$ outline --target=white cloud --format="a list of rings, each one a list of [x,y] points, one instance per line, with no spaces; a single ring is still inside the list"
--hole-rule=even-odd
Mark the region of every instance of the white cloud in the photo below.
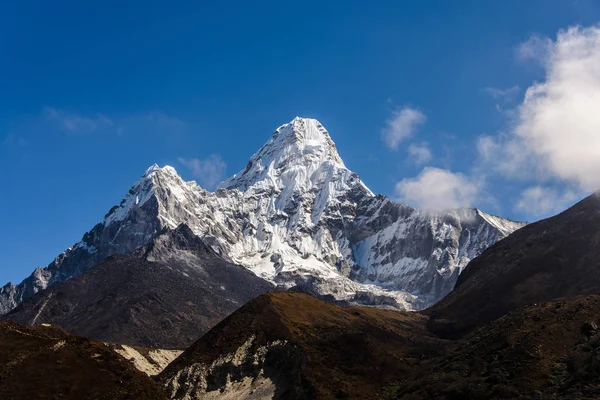
[[[432,160],[432,154],[430,149],[427,143],[423,143],[419,144],[411,144],[408,148],[408,153],[411,158],[415,164],[420,165],[427,163]]]
[[[401,142],[412,136],[418,127],[426,122],[426,116],[418,110],[407,107],[393,113],[392,117],[387,121],[386,126],[382,131],[382,137],[387,146],[392,150],[396,150]]]
[[[524,149],[523,144],[511,135],[504,133],[495,136],[483,135],[479,137],[476,144],[479,156],[485,167],[490,168],[500,173],[505,177],[518,180],[537,179],[549,176],[544,168],[539,164],[537,159]]]
[[[506,134],[495,137],[484,137],[479,140],[478,147],[482,159],[505,176],[533,179],[540,182],[552,179],[575,185],[581,190],[590,191],[600,188],[600,82],[600,27],[574,27],[559,31],[555,41],[536,37],[521,46],[520,53],[523,57],[537,57],[545,69],[545,80],[534,84],[527,89],[522,104],[518,107],[514,125]]]
[[[556,213],[563,210],[577,199],[578,195],[569,189],[563,192],[553,188],[536,185],[528,188],[521,192],[520,198],[515,207],[515,209],[525,212],[528,215],[535,217],[545,217]]]
[[[68,133],[75,134],[88,134],[97,130],[111,128],[115,123],[110,119],[101,114],[98,114],[94,117],[86,117],[73,113],[50,107],[46,107],[44,110],[45,118],[58,124],[60,128]]]
[[[191,171],[193,177],[199,182],[201,186],[210,189],[214,189],[224,178],[226,171],[226,164],[220,156],[216,154],[212,154],[208,158],[204,159],[192,158],[193,159],[179,158],[177,160]]]
[[[426,167],[416,178],[404,179],[396,184],[396,194],[400,201],[421,209],[430,210],[442,210],[451,208],[466,207],[471,206],[479,196],[481,188],[480,184],[471,180],[464,175],[446,170],[432,167]]]

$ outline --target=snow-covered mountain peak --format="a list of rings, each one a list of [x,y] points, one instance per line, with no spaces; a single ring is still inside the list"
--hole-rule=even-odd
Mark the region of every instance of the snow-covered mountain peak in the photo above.
[[[267,143],[261,150],[268,146],[275,150],[285,147],[292,143],[305,155],[320,153],[324,158],[336,163],[345,168],[343,161],[339,155],[329,133],[317,119],[295,117],[292,121],[279,127],[273,135],[272,140]]]
[[[81,241],[65,251],[43,270],[38,270],[19,285],[0,288],[0,315],[38,291],[79,274],[114,254],[127,254],[149,243],[158,233],[184,224],[223,258],[247,268],[257,275],[285,288],[297,287],[304,291],[345,301],[374,304],[390,301],[394,307],[414,309],[431,304],[449,291],[466,264],[489,246],[523,225],[471,209],[449,210],[434,214],[396,203],[382,195],[375,196],[343,162],[328,132],[317,120],[298,117],[278,128],[264,146],[252,156],[246,168],[220,185],[220,189],[213,192],[202,189],[195,181],[185,182],[173,167],[152,164],[129,190],[121,202],[110,209],[103,219],[84,235]]]
[[[357,187],[369,195],[373,194],[358,178],[356,174],[348,170],[337,151],[336,147],[328,132],[320,122],[315,119],[296,117],[290,122],[279,127],[263,147],[252,156],[245,169],[222,183],[218,188],[237,189],[244,192],[252,188],[260,191],[273,190],[277,193],[284,192],[306,192],[325,189],[337,193]]]
[[[158,164],[155,163],[147,169],[140,179],[141,180],[151,178],[161,174],[174,177],[175,176],[179,177],[179,175],[174,167],[167,165],[161,168]]]
[[[164,219],[169,219],[168,212],[165,208],[170,208],[168,203],[179,202],[187,202],[192,193],[202,189],[194,182],[185,182],[173,167],[167,165],[161,168],[156,164],[152,164],[141,177],[130,189],[125,197],[118,206],[113,207],[109,212],[105,218],[104,223],[107,226],[115,222],[124,220],[131,216],[133,211],[140,208],[150,200],[156,203],[158,210],[157,217]],[[174,229],[178,224],[175,222],[166,224]]]
[[[485,221],[495,228],[499,230],[504,236],[507,236],[516,230],[522,227],[527,223],[523,222],[513,221],[504,218],[489,214],[477,209],[478,215],[482,217]]]
[[[160,166],[157,164],[155,163],[148,168],[147,169],[142,176],[142,178],[148,177],[157,172],[161,170]]]

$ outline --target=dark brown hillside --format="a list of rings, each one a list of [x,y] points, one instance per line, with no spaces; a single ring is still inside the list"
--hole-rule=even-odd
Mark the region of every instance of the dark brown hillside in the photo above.
[[[600,399],[600,333],[600,197],[593,195],[555,217],[527,226],[493,246],[469,264],[452,293],[439,304],[422,313],[411,314],[357,307],[339,308],[308,297],[284,293],[264,295],[249,303],[209,332],[163,372],[158,379],[173,398],[200,398],[218,393],[226,398],[329,399],[339,398],[444,399]],[[432,334],[455,340],[441,340]]]
[[[130,363],[115,353],[106,345],[100,342],[84,338],[71,336],[56,326],[22,326],[9,321],[0,322],[0,398],[4,400],[37,399],[70,399],[77,400],[92,399],[99,400],[132,399],[163,400],[166,396],[162,389],[147,376],[134,368]]]
[[[55,285],[37,294],[3,317],[24,324],[50,323],[60,325],[71,333],[115,343],[146,347],[184,349],[229,314],[259,294],[273,289],[272,285],[240,266],[227,262],[210,248],[186,226],[182,225],[175,230],[166,232],[155,238],[151,244],[129,255],[114,256],[79,276]]]
[[[259,295],[213,327],[156,377],[159,383],[172,399],[374,399],[378,398],[401,399],[600,399],[600,198],[595,194],[555,217],[529,225],[491,247],[467,266],[454,291],[437,305],[421,313],[398,312],[367,307],[339,307],[300,293],[275,292]],[[269,290],[250,278],[249,272],[227,263],[184,227],[158,236],[152,244],[128,256],[115,257],[84,274],[41,293],[17,309],[15,314],[33,322],[41,318],[62,318],[76,328],[118,335],[109,340],[135,344],[161,343],[199,336],[224,309],[224,305],[239,304],[253,293]],[[74,377],[65,372],[64,379],[83,379],[81,374]]]
[[[376,398],[390,382],[407,373],[423,359],[435,356],[448,344],[425,331],[426,317],[415,313],[405,313],[365,307],[338,307],[300,293],[270,293],[261,296],[245,305],[206,334],[163,371],[158,377],[173,398],[201,398],[204,392],[213,395],[220,392],[233,398],[259,398],[262,390],[272,382],[274,399],[333,399],[337,398],[368,399]],[[207,373],[203,366],[211,366]],[[247,385],[242,384],[246,376]]]
[[[445,337],[458,337],[478,326],[494,320],[508,312],[530,304],[566,297],[588,294],[600,294],[600,196],[597,192],[557,216],[528,225],[491,247],[478,257],[471,261],[459,278],[455,288],[449,295],[424,313],[432,317],[428,328]]]
[[[512,312],[501,318],[472,332],[460,340],[442,356],[428,360],[409,374],[400,378],[402,382],[391,399],[429,399],[471,399],[475,400],[502,399],[600,399],[600,332],[597,327],[600,322],[600,296],[582,296],[575,298],[534,305]]]

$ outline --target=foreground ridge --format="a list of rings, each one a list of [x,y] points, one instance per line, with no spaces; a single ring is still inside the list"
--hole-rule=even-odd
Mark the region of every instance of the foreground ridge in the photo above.
[[[170,397],[176,399],[225,398],[247,399],[272,398],[317,399],[342,398],[375,398],[385,384],[393,381],[419,363],[422,357],[437,355],[445,348],[446,342],[428,333],[424,329],[426,318],[417,313],[401,313],[369,307],[338,307],[299,293],[269,293],[254,299],[214,328],[169,365],[158,377]]]

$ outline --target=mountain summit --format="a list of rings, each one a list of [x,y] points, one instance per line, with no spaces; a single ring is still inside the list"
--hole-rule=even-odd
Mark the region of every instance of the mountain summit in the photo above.
[[[132,187],[121,202],[106,214],[104,220],[84,235],[81,241],[65,251],[44,269],[38,269],[19,285],[9,284],[0,289],[0,314],[5,313],[40,290],[78,275],[114,254],[128,254],[148,243],[164,229],[174,229],[183,224],[227,261],[241,265],[281,288],[305,292],[339,302],[385,305],[402,309],[421,309],[437,301],[451,290],[459,274],[469,261],[491,245],[524,225],[470,209],[461,209],[435,214],[423,212],[372,193],[354,172],[347,169],[326,129],[316,119],[296,118],[289,123],[280,126],[262,148],[252,156],[246,168],[221,184],[215,192],[209,192],[194,182],[185,182],[172,167],[152,165]]]
[[[246,168],[221,184],[219,188],[235,189],[245,191],[252,187],[256,188],[273,189],[280,191],[286,189],[291,192],[295,190],[302,190],[307,191],[329,185],[334,190],[342,191],[353,184],[360,184],[366,192],[372,194],[368,188],[358,180],[357,176],[347,169],[338,153],[334,143],[328,132],[318,120],[297,117],[289,123],[282,125],[276,130],[271,138],[257,153],[252,156]]]

